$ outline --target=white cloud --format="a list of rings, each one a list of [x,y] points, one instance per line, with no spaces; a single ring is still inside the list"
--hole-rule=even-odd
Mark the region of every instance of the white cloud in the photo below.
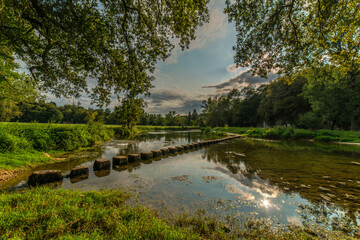
[[[232,73],[240,73],[238,72],[243,71],[246,69],[242,67],[237,67],[236,64],[232,64],[227,67],[226,68],[227,72]]]
[[[213,42],[219,39],[226,37],[228,31],[228,27],[227,16],[223,13],[222,9],[217,7],[212,3],[209,8],[210,8],[210,19],[208,23],[204,23],[204,25],[197,29],[195,34],[197,38],[191,42],[189,48],[190,49],[186,51],[191,51],[196,49],[200,49],[206,46],[209,42]],[[173,43],[175,46],[169,58],[164,62],[170,64],[177,63],[178,57],[181,55],[182,51],[178,44],[180,40],[175,39]]]

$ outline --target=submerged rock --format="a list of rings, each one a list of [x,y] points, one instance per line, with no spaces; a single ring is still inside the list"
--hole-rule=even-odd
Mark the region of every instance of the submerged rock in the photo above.
[[[63,178],[60,170],[43,170],[41,171],[36,171],[34,172],[29,176],[28,183],[31,186],[41,185],[43,184],[55,182],[63,180],[61,179]]]

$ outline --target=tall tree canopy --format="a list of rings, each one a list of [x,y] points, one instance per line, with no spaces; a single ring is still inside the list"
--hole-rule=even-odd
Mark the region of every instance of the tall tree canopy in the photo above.
[[[302,69],[329,64],[342,68],[347,72],[350,88],[354,83],[356,77],[360,72],[360,2],[356,0],[232,0],[226,0],[227,6],[225,11],[229,16],[229,20],[235,22],[237,34],[237,43],[234,49],[236,51],[235,62],[242,66],[250,66],[253,73],[264,76],[270,71],[275,69],[290,74]]]
[[[99,104],[109,103],[111,94],[116,94],[127,99],[135,99],[137,95],[149,93],[151,85],[152,75],[157,61],[166,59],[174,47],[172,39],[178,38],[182,49],[188,47],[191,40],[195,38],[195,29],[209,18],[207,5],[210,0],[71,0],[0,0],[0,57],[10,59],[14,56],[24,62],[33,78],[37,81],[42,89],[49,91],[57,96],[78,96],[83,92],[91,93],[93,101]],[[87,79],[92,79],[96,83],[88,86]],[[5,78],[4,74],[0,71],[0,77]]]

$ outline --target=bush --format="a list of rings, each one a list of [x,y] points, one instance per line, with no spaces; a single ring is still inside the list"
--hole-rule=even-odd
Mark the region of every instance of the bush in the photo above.
[[[313,112],[308,112],[301,115],[300,115],[298,120],[296,124],[297,127],[307,129],[318,129],[322,127],[322,120]]]
[[[29,149],[31,148],[31,144],[25,139],[19,138],[21,137],[14,136],[10,134],[5,132],[6,133],[0,133],[0,151],[1,153],[8,152],[14,152]]]
[[[88,125],[71,125],[49,124],[20,124],[0,123],[0,152],[13,152],[19,150],[35,150],[39,151],[60,150],[75,150],[83,147],[87,147],[101,141],[105,141],[110,139],[114,136],[114,132],[111,128],[107,128],[100,124],[95,123]]]

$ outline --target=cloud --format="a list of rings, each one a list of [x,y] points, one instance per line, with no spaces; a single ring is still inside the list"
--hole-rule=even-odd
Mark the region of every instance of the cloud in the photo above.
[[[236,88],[242,88],[252,84],[258,85],[260,84],[267,83],[273,80],[278,77],[278,74],[272,72],[268,74],[268,78],[263,78],[259,76],[253,76],[250,72],[246,71],[241,71],[237,76],[230,79],[222,83],[215,85],[204,86],[201,88],[211,88],[215,89],[217,94],[220,94],[225,93],[231,91],[231,89]],[[231,66],[229,70],[235,69],[231,67],[233,65],[229,65]]]
[[[191,51],[196,49],[200,49],[206,46],[209,42],[213,42],[219,39],[226,37],[228,31],[228,27],[227,16],[223,12],[221,8],[215,6],[215,4],[211,4],[209,8],[210,8],[210,19],[208,23],[204,23],[204,25],[198,28],[195,33],[196,39],[191,42],[188,51]],[[181,55],[182,51],[179,45],[179,39],[174,39],[173,43],[175,47],[171,53],[170,57],[166,59],[165,63],[171,64],[173,63],[177,63],[178,57]]]
[[[236,64],[233,64],[229,65],[226,69],[227,72],[232,73],[237,73],[241,71],[244,71],[245,68],[241,67],[237,67]]]
[[[193,108],[200,112],[201,105],[203,100],[207,98],[207,96],[202,94],[189,94],[184,91],[180,90],[168,89],[161,89],[157,90],[154,90],[151,94],[150,98],[147,101],[148,105],[145,110],[150,113],[167,113],[170,111],[175,111],[178,113],[188,113],[189,111],[193,111]]]
[[[196,38],[190,45],[190,50],[199,49],[204,47],[208,42],[212,42],[222,38],[226,37],[228,28],[228,24],[226,15],[223,13],[222,9],[218,8],[212,8],[214,9],[210,9],[210,22],[206,23],[196,31]]]

